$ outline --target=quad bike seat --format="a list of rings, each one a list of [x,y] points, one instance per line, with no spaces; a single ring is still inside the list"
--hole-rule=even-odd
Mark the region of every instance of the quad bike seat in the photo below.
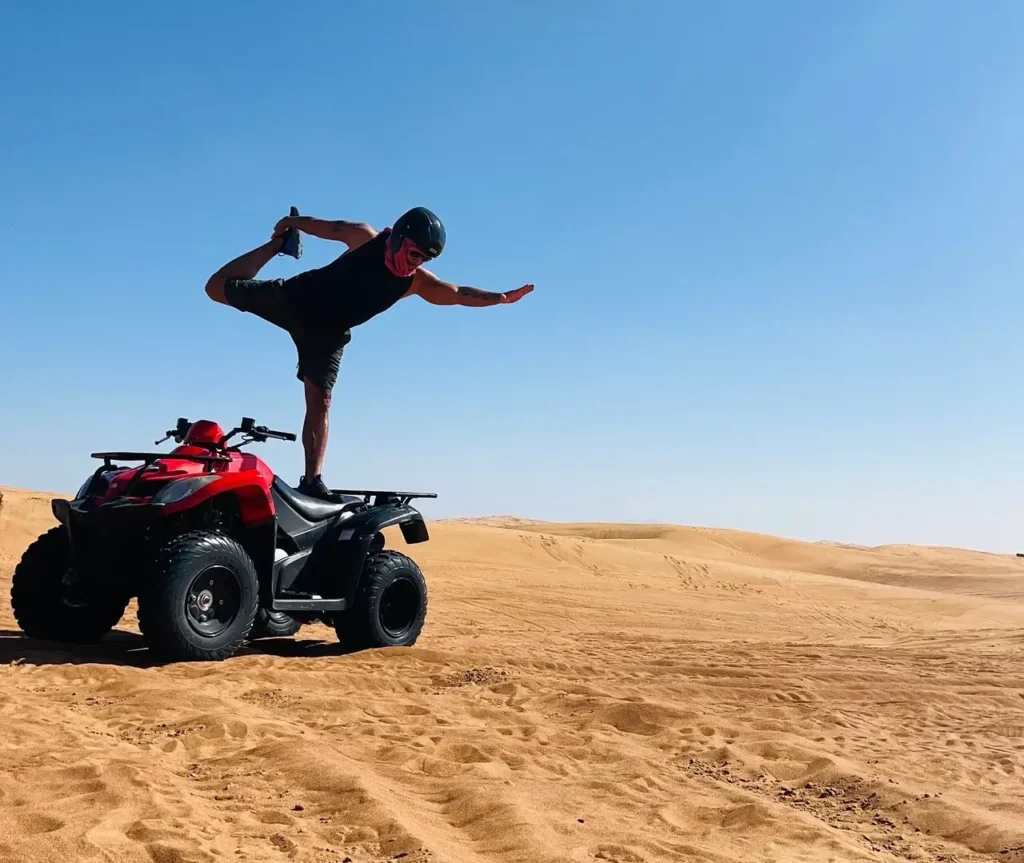
[[[339,502],[330,502],[300,493],[279,478],[275,476],[272,483],[273,490],[300,515],[310,521],[321,521],[362,504],[362,498],[354,496],[343,496]]]

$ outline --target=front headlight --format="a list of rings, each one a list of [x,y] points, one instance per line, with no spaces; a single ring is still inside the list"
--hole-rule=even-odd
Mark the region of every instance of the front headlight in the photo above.
[[[203,475],[172,481],[155,494],[151,501],[155,504],[172,504],[180,501],[220,478],[217,474],[205,474]]]

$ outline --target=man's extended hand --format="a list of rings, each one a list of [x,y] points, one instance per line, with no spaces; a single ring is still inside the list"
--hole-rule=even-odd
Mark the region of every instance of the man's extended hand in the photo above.
[[[503,304],[515,303],[534,290],[534,284],[528,284],[504,294]]]

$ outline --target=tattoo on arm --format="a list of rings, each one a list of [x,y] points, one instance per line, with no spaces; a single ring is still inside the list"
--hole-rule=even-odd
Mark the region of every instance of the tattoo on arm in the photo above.
[[[332,220],[328,223],[331,230],[337,235],[341,235],[355,227],[359,227],[361,223],[345,220]]]
[[[326,239],[334,239],[342,241],[352,248],[361,245],[374,236],[375,232],[370,226],[363,222],[344,220],[331,220],[324,222]]]
[[[499,293],[490,292],[466,286],[457,286],[456,291],[461,300],[470,300],[472,305],[483,304],[488,305],[501,303],[503,299],[504,295]]]

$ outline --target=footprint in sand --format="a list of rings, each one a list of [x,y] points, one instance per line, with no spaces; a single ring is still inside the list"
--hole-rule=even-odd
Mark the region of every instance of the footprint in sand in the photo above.
[[[20,834],[24,836],[31,836],[51,833],[61,829],[65,825],[63,820],[45,814],[34,812],[17,815],[13,834]]]

